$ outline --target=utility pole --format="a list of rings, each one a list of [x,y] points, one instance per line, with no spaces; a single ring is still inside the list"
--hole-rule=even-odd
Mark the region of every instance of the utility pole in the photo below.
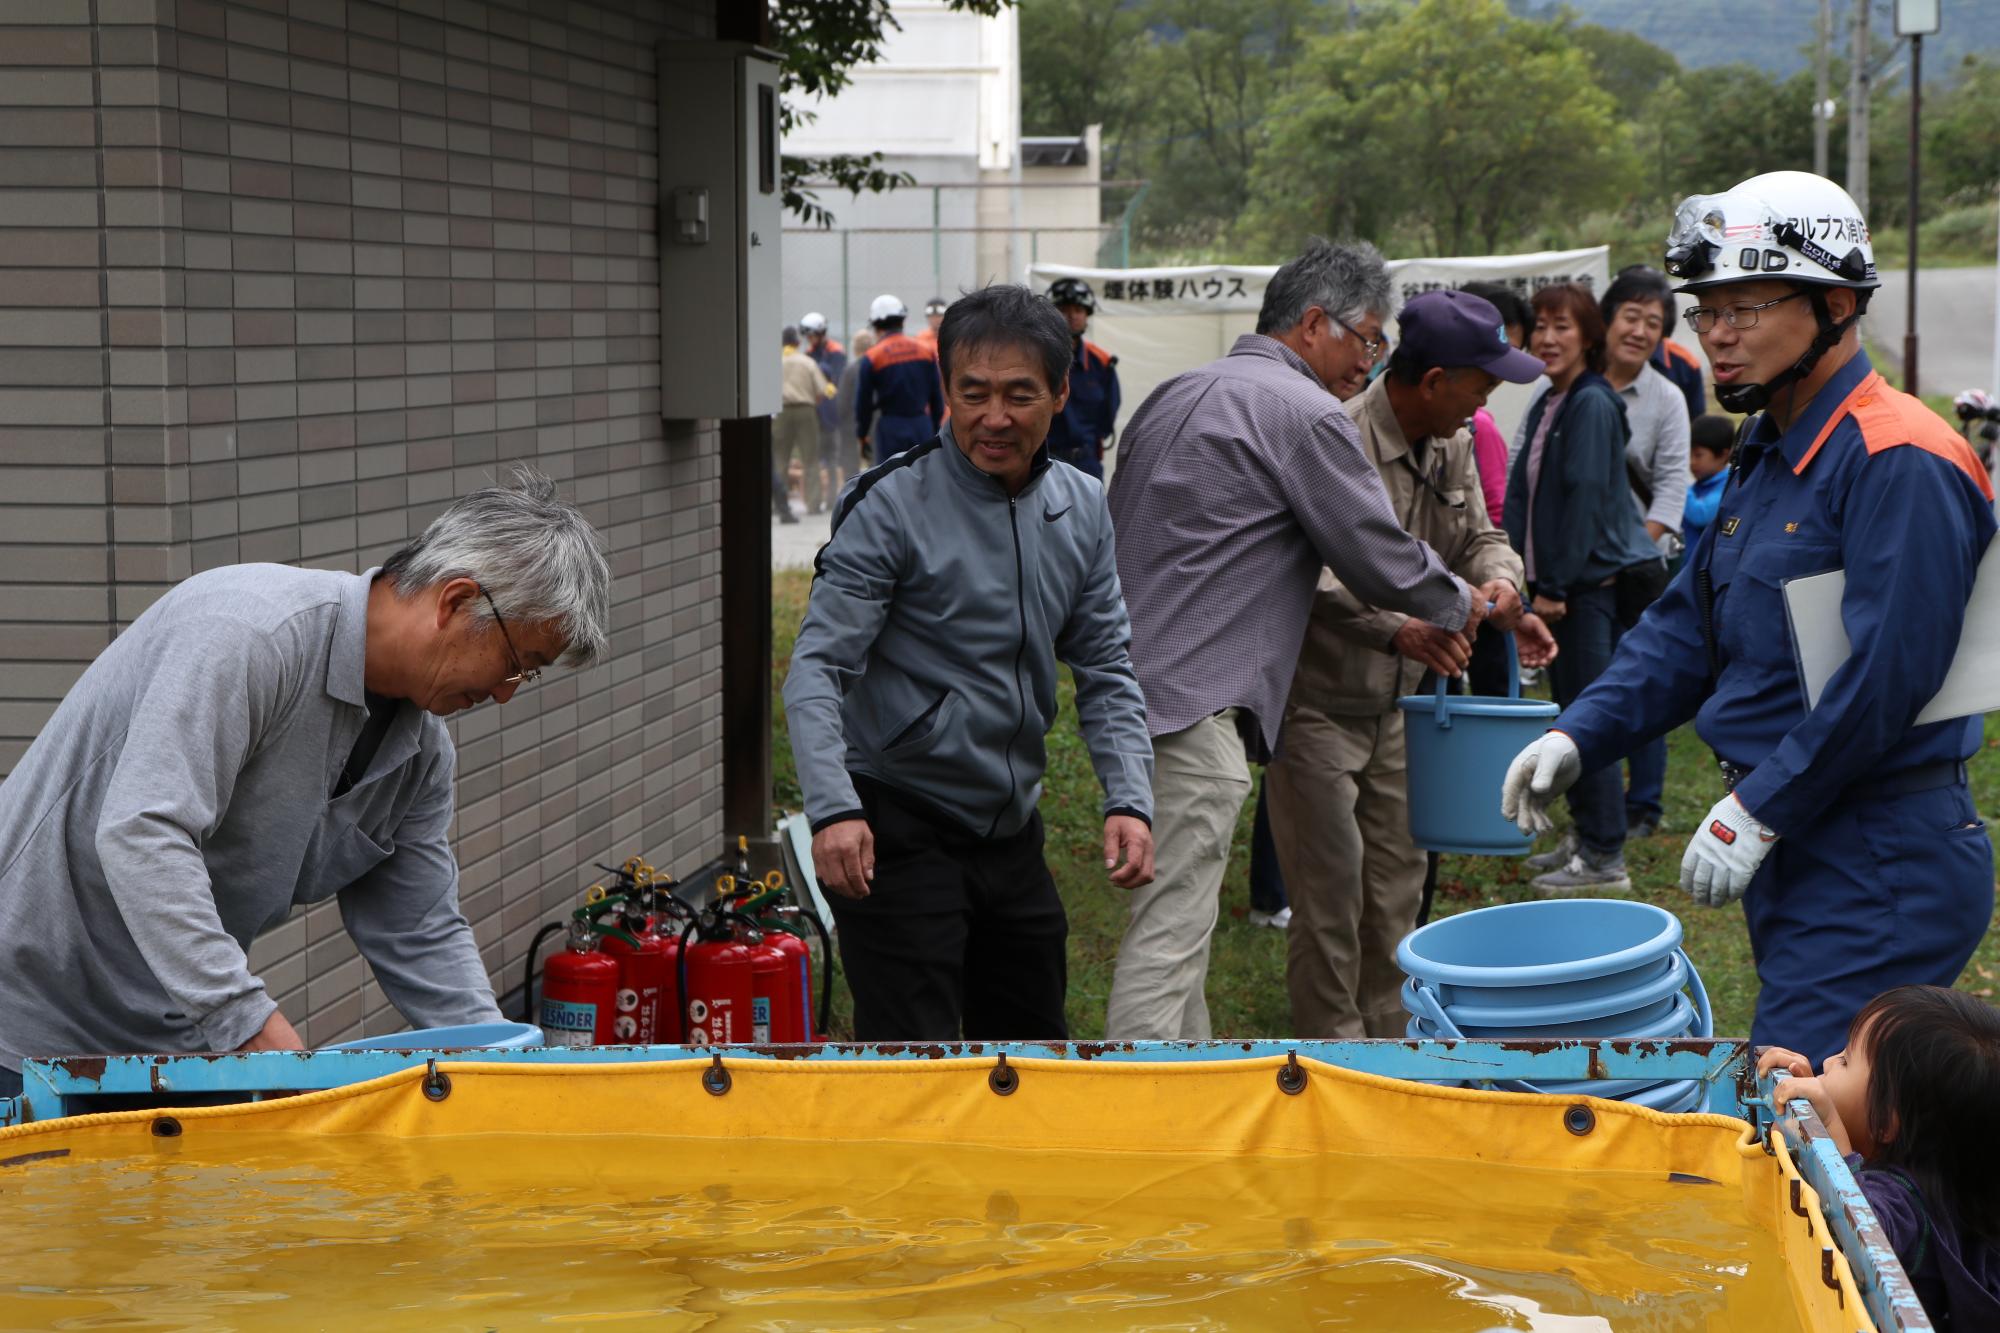
[[[1832,25],[1832,0],[1819,0],[1816,30],[1814,119],[1814,173],[1825,178],[1828,171],[1829,133],[1833,107],[1829,100],[1830,56]]]
[[[1895,29],[1898,38],[1907,38],[1910,45],[1910,100],[1908,142],[1907,279],[1906,331],[1904,342],[1904,392],[1918,394],[1918,325],[1920,136],[1922,79],[1921,58],[1924,37],[1939,31],[1939,0],[1896,0]]]
[[[1923,36],[1920,32],[1910,35],[1911,63],[1908,163],[1907,262],[1906,332],[1904,342],[1904,392],[1914,395],[1918,392],[1918,335],[1917,320],[1919,209],[1921,74],[1921,56]]]
[[[1869,13],[1871,0],[1854,0],[1852,64],[1849,89],[1849,124],[1845,186],[1864,218],[1868,216],[1869,172],[1869,126],[1871,67],[1872,58],[1869,35]]]

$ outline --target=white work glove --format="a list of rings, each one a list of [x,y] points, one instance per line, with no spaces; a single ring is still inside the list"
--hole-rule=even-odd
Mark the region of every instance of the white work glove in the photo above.
[[[1571,739],[1559,731],[1550,731],[1525,748],[1512,760],[1502,785],[1501,815],[1514,822],[1523,833],[1532,836],[1548,832],[1554,826],[1548,812],[1549,805],[1581,777],[1580,751]]]
[[[1743,897],[1762,862],[1776,842],[1778,834],[1759,823],[1732,793],[1715,804],[1689,843],[1682,861],[1680,885],[1695,901],[1709,907],[1722,907]]]

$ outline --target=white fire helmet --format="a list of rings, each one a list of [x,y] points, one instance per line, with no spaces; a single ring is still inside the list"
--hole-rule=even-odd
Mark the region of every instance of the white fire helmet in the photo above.
[[[1667,243],[1664,269],[1680,282],[1675,291],[1692,292],[1738,281],[1771,279],[1825,286],[1870,290],[1879,285],[1868,225],[1847,191],[1823,177],[1800,171],[1776,171],[1755,176],[1720,194],[1690,196],[1679,205]]]
[[[902,300],[892,294],[884,294],[877,297],[871,302],[869,318],[871,323],[878,323],[888,320],[907,318],[907,308]]]
[[[815,311],[803,315],[798,322],[798,327],[804,334],[819,334],[827,331],[827,321],[824,315]]]

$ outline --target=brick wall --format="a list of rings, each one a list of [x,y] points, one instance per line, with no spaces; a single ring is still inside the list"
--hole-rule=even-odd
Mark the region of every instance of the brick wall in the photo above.
[[[611,660],[584,673],[556,672],[503,708],[488,704],[457,720],[461,897],[500,991],[516,985],[528,934],[593,878],[590,863],[643,850],[661,865],[690,865],[721,841],[718,442],[714,424],[659,420],[654,42],[712,34],[712,6],[659,0],[5,0],[0,5],[0,600],[0,774],[9,769],[92,656],[177,578],[232,561],[276,561],[357,570],[375,563],[451,501],[525,459],[558,478],[608,537],[615,580]],[[252,961],[311,1043],[400,1027],[328,905],[298,915],[255,945]]]

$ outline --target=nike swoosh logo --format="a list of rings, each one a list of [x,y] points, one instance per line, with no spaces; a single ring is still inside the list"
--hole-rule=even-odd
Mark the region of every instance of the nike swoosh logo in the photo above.
[[[1043,515],[1045,522],[1053,522],[1059,519],[1069,512],[1073,506],[1067,506],[1063,509],[1058,511],[1052,512],[1045,511]]]

